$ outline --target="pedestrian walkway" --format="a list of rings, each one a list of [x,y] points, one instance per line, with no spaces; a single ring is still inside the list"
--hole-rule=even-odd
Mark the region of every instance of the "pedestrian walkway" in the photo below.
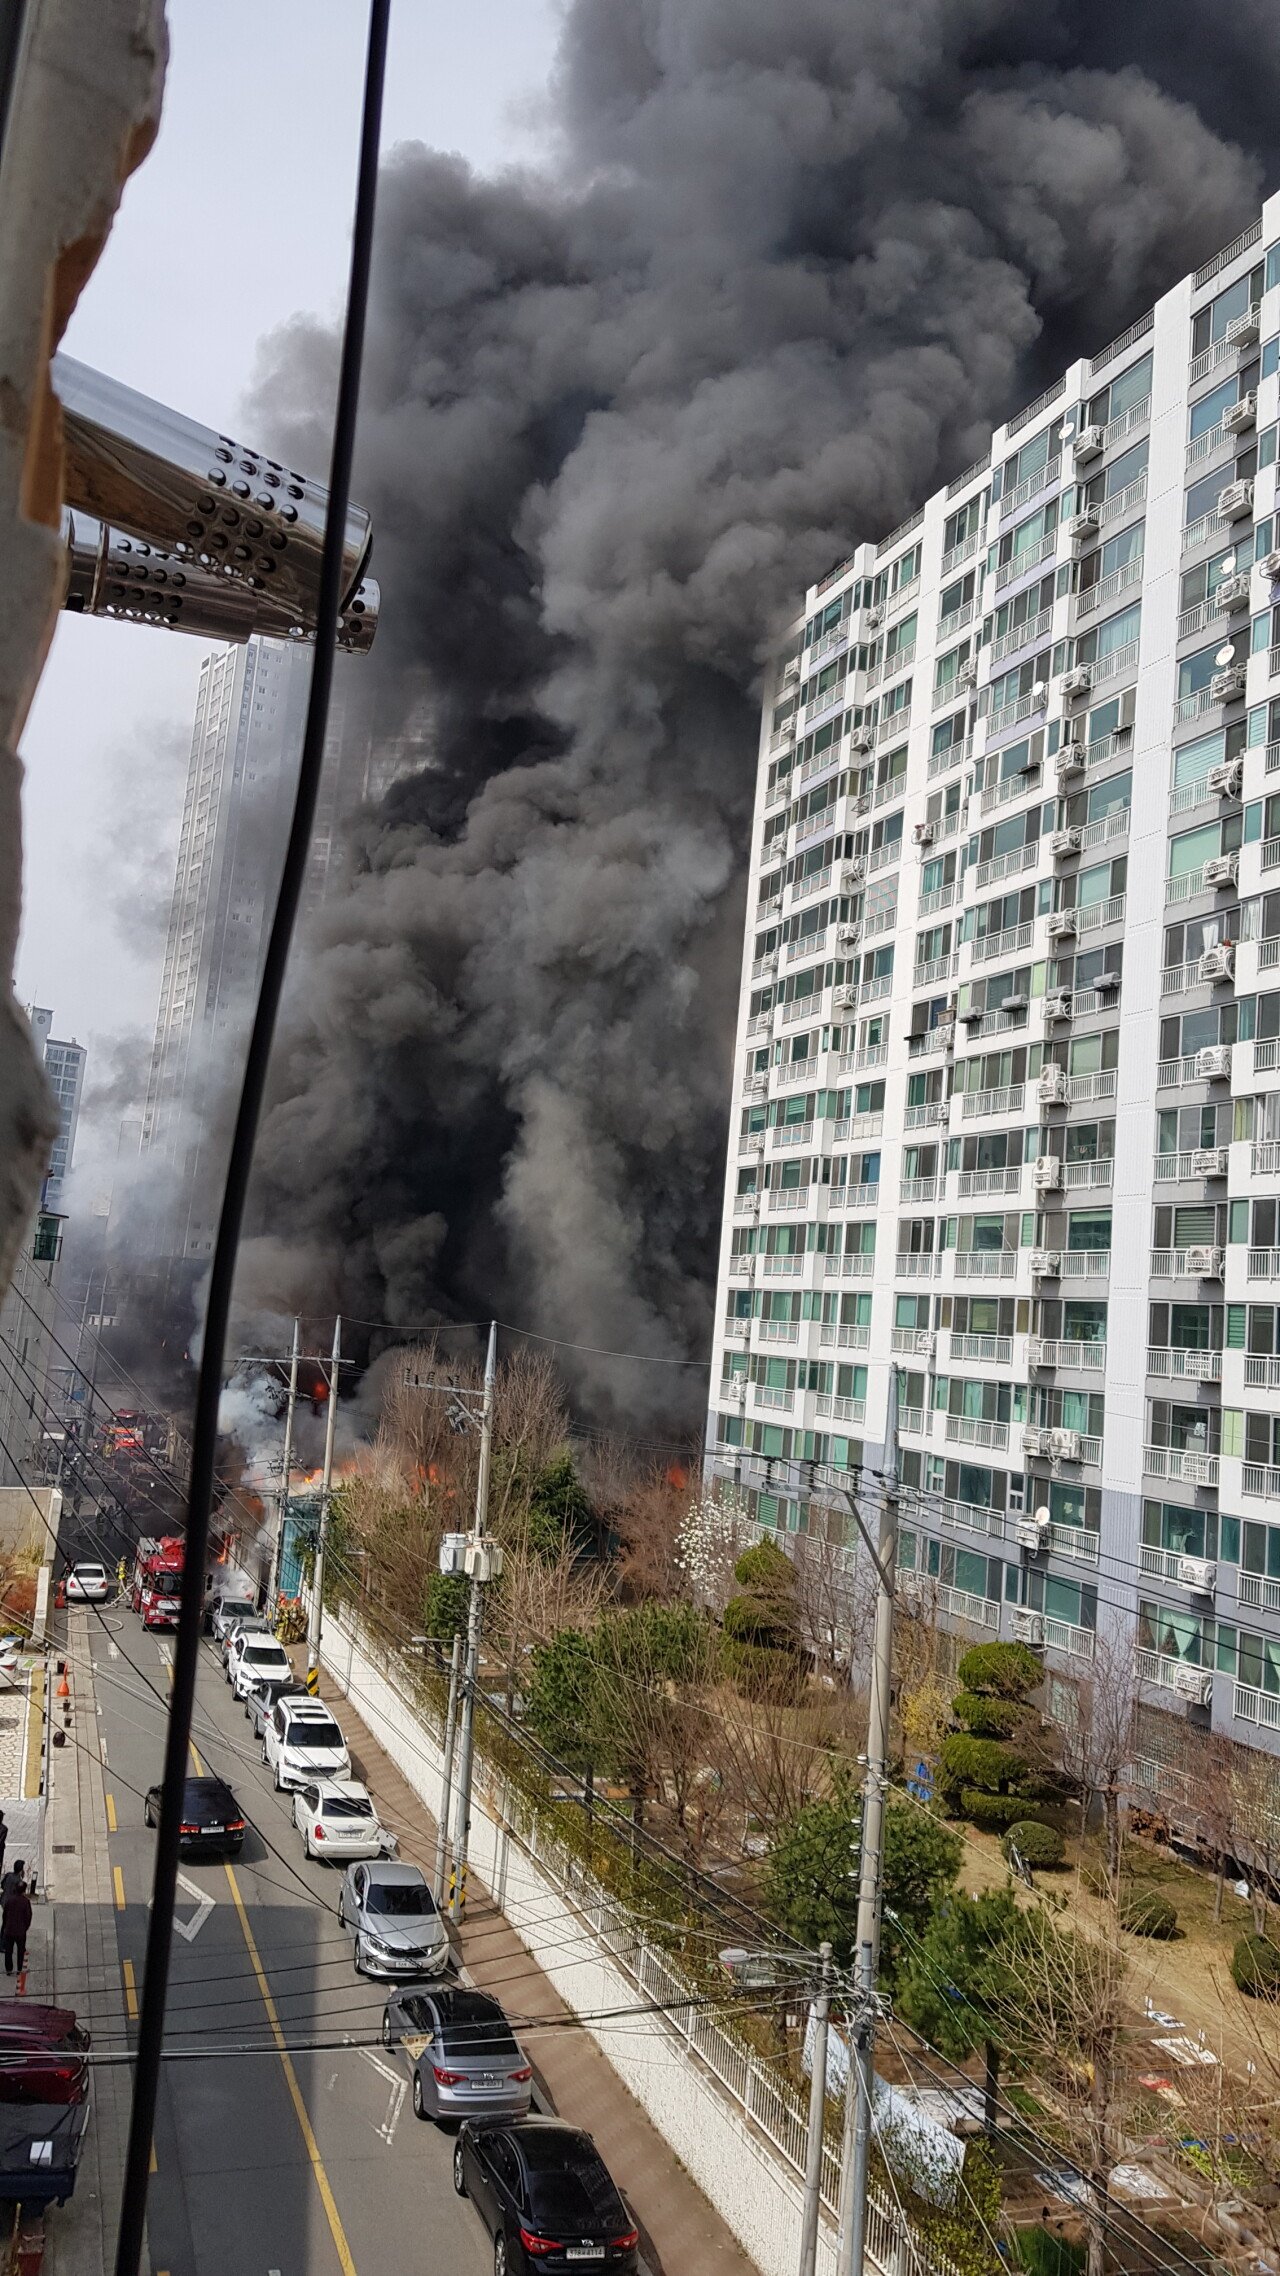
[[[752,2262],[625,2087],[586,2029],[575,2025],[571,2013],[473,1874],[467,1916],[461,1935],[462,1959],[478,1988],[491,1988],[507,2010],[520,2016],[546,2018],[549,2029],[527,2031],[527,2049],[547,2108],[590,2131],[631,2205],[641,2229],[643,2257],[652,2276],[758,2276]],[[338,1712],[352,1755],[354,1773],[368,1785],[383,1820],[399,1836],[401,1857],[433,1878],[437,1828],[416,1794],[383,1752],[344,1693],[322,1671],[321,1694]]]

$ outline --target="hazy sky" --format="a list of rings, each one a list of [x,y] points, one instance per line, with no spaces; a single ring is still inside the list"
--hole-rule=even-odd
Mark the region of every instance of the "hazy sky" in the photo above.
[[[239,408],[260,334],[298,309],[337,313],[345,281],[366,11],[344,0],[167,0],[172,49],[159,142],[128,188],[112,236],[67,334],[68,352],[226,432],[244,431]],[[63,616],[24,738],[25,911],[17,974],[18,998],[53,1007],[57,1033],[86,1039],[153,1024],[163,943],[157,924],[168,898],[202,643],[181,636]],[[383,147],[411,138],[460,152],[484,169],[526,161],[538,148],[539,102],[557,34],[558,0],[488,0],[483,12],[428,7],[425,0],[399,0],[393,12]]]

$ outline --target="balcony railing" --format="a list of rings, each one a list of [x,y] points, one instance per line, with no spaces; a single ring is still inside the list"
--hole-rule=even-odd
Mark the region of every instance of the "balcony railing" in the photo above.
[[[1280,1612],[1280,1580],[1272,1579],[1257,1573],[1240,1571],[1238,1575],[1237,1600],[1240,1605],[1273,1612]]]
[[[1069,1250],[1061,1255],[1060,1278],[1105,1278],[1109,1276],[1111,1263],[1111,1253],[1109,1249]]]
[[[996,959],[1030,946],[1033,935],[1033,923],[1029,921],[977,939],[972,942],[972,959],[974,963]]]
[[[783,1343],[796,1343],[799,1337],[799,1323],[792,1321],[761,1319],[756,1322],[760,1342]]]
[[[1280,1249],[1262,1248],[1250,1248],[1248,1253],[1247,1276],[1249,1280],[1272,1279],[1280,1277]]]
[[[805,1259],[803,1253],[757,1255],[757,1261],[766,1277],[798,1277],[802,1272]]]
[[[1195,1449],[1160,1448],[1148,1446],[1144,1450],[1144,1472],[1148,1475],[1201,1487],[1216,1488],[1219,1481],[1219,1455]]]
[[[1276,969],[1280,964],[1280,936],[1273,936],[1258,942],[1258,970]]]
[[[1280,1498],[1280,1468],[1270,1465],[1261,1465],[1245,1462],[1242,1466],[1242,1492],[1248,1497]]]
[[[1147,492],[1147,475],[1145,471],[1119,493],[1105,500],[1099,508],[1099,527],[1104,528],[1125,517],[1145,500]]]
[[[1061,479],[1061,455],[1046,461],[1042,467],[1026,477],[1005,495],[1000,500],[1000,519],[1005,521],[1022,506]]]
[[[899,734],[905,734],[910,727],[911,719],[911,705],[907,704],[881,718],[877,731],[877,743],[884,743]]]
[[[972,757],[973,739],[971,735],[960,742],[954,743],[944,751],[930,754],[927,766],[927,777],[931,780],[944,773],[949,773]]]
[[[751,1404],[758,1408],[789,1411],[793,1408],[796,1391],[756,1384],[751,1385]]]
[[[997,1632],[1000,1624],[1000,1606],[997,1600],[980,1597],[973,1593],[940,1582],[936,1584],[938,1607],[953,1617],[974,1626]]]
[[[1236,440],[1235,430],[1225,428],[1220,421],[1216,426],[1202,433],[1186,445],[1185,462],[1187,467],[1210,462],[1220,452],[1234,451]]]
[[[825,1278],[871,1278],[874,1274],[875,1258],[874,1253],[855,1252],[838,1255],[827,1254],[822,1258]]]
[[[976,603],[971,599],[952,611],[938,623],[935,645],[942,646],[965,627],[973,619]]]
[[[1010,727],[1020,724],[1045,708],[1046,698],[1044,694],[1037,695],[1034,690],[1017,698],[1014,702],[992,709],[987,716],[987,732],[990,739]]]
[[[815,1126],[811,1120],[806,1122],[775,1126],[771,1134],[774,1146],[780,1148],[786,1148],[812,1143]]]
[[[912,986],[925,987],[945,982],[954,977],[958,968],[958,953],[953,953],[917,963],[912,971]]]
[[[935,1278],[942,1270],[943,1252],[928,1252],[898,1251],[895,1260],[895,1275],[901,1278]]]
[[[916,1129],[934,1127],[945,1124],[948,1118],[948,1101],[938,1100],[908,1106],[904,1113],[904,1129]]]
[[[945,1173],[928,1177],[904,1178],[900,1180],[899,1191],[900,1202],[907,1203],[933,1202],[940,1198],[945,1188]]]
[[[1269,1142],[1252,1145],[1251,1151],[1251,1171],[1254,1176],[1262,1175],[1269,1176],[1280,1174],[1280,1144]]]
[[[1220,1382],[1222,1375],[1222,1351],[1210,1349],[1148,1346],[1147,1373],[1154,1377],[1214,1383]]]
[[[863,1350],[870,1348],[870,1326],[850,1323],[822,1323],[819,1335],[819,1346]]]
[[[997,1193],[1001,1194],[1016,1193],[1020,1190],[1023,1173],[1021,1166],[964,1171],[958,1173],[958,1197],[966,1198]]]
[[[1140,555],[1076,596],[1076,621],[1113,600],[1122,592],[1141,579],[1144,567],[1144,558]]]
[[[861,1423],[865,1421],[866,1403],[865,1398],[844,1397],[821,1394],[816,1398],[816,1413],[819,1418]]]
[[[1263,1728],[1280,1729],[1280,1696],[1236,1681],[1233,1685],[1233,1714],[1236,1719],[1254,1724]]]
[[[963,1093],[962,1116],[966,1119],[990,1115],[1008,1115],[1023,1112],[1026,1087],[1019,1084]]]
[[[839,1054],[838,1071],[842,1073],[861,1072],[886,1064],[888,1049],[886,1043],[859,1047],[856,1051]]]
[[[922,919],[950,908],[955,902],[957,895],[957,885],[952,881],[930,890],[921,892],[918,905],[918,916]]]
[[[951,570],[972,558],[984,540],[982,531],[976,530],[942,555],[940,574],[943,579],[950,574]]]
[[[1005,1449],[1009,1443],[1009,1423],[947,1413],[945,1420],[945,1436],[947,1440],[989,1449]]]
[[[1016,1278],[1019,1252],[1015,1250],[1000,1250],[986,1251],[958,1249],[950,1253],[954,1260],[954,1274],[955,1278],[1008,1279]]]
[[[1117,1075],[1115,1070],[1104,1070],[1093,1073],[1067,1076],[1066,1099],[1067,1103],[1091,1102],[1113,1098],[1116,1094]]]
[[[1062,1369],[1086,1372],[1106,1372],[1107,1344],[1101,1341],[1088,1341],[1078,1338],[1041,1339],[1040,1365],[1047,1368]]]
[[[808,1207],[811,1188],[807,1185],[802,1187],[767,1189],[764,1198],[766,1208],[771,1212],[802,1211]]]
[[[979,814],[984,816],[1007,805],[1041,790],[1041,769],[1038,764],[1025,770],[1021,770],[984,790],[979,797]]]
[[[1052,1553],[1078,1561],[1097,1565],[1100,1553],[1100,1534],[1097,1530],[1052,1522],[1050,1529],[1049,1546]]]
[[[1121,894],[1076,910],[1077,932],[1082,935],[1095,929],[1102,929],[1114,923],[1123,923],[1125,914],[1126,896]]]
[[[981,1334],[954,1330],[950,1332],[949,1348],[952,1361],[963,1360],[995,1364],[1010,1364],[1012,1359],[1012,1337],[998,1334]]]
[[[1009,630],[992,643],[990,662],[993,668],[1021,650],[1046,638],[1051,630],[1053,611],[1049,608]]]
[[[1093,1661],[1095,1646],[1095,1635],[1093,1630],[1046,1615],[1044,1621],[1044,1640],[1048,1647],[1066,1652],[1071,1656],[1086,1661]]]
[[[1056,530],[1034,545],[1025,549],[997,568],[996,575],[996,593],[1001,592],[1023,575],[1038,567],[1056,553],[1057,535]]]
[[[1069,1162],[1064,1165],[1064,1184],[1068,1189],[1089,1188],[1110,1188],[1113,1181],[1114,1161],[1110,1158]]]
[[[1244,1379],[1246,1387],[1252,1388],[1275,1389],[1280,1388],[1280,1358],[1275,1355],[1246,1354],[1244,1362]]]
[[[948,1528],[990,1538],[1003,1538],[1005,1530],[1004,1513],[997,1509],[955,1501],[943,1501],[937,1512],[941,1523]]]
[[[1200,1149],[1193,1152],[1186,1150],[1178,1153],[1158,1154],[1153,1161],[1153,1174],[1156,1182],[1179,1182],[1225,1176],[1227,1172],[1226,1161],[1208,1168],[1201,1157],[1211,1154],[1217,1156],[1225,1155],[1227,1149]]]

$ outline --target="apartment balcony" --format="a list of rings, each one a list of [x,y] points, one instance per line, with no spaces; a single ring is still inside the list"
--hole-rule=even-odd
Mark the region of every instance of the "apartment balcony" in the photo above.
[[[816,1400],[816,1413],[819,1418],[848,1422],[865,1423],[866,1399],[819,1394]]]
[[[1190,962],[1163,968],[1161,975],[1161,996],[1166,997],[1184,993],[1191,989],[1199,987],[1210,989],[1214,984],[1209,980],[1202,980],[1200,968],[1201,960],[1197,958]]]
[[[732,1214],[736,1217],[752,1217],[759,1213],[762,1197],[758,1192],[735,1195]]]
[[[1150,1272],[1153,1279],[1191,1279],[1198,1283],[1207,1280],[1221,1280],[1221,1270],[1206,1271],[1201,1260],[1202,1251],[1180,1249],[1176,1250],[1152,1250],[1151,1255]],[[1220,1258],[1223,1252],[1217,1251]]]
[[[997,1008],[975,1019],[967,1018],[964,1023],[967,1040],[971,1043],[982,1040],[990,1036],[1015,1032],[1026,1029],[1028,1024],[1028,1007],[1016,1010]]]
[[[1000,500],[1000,519],[1005,522],[1021,507],[1059,482],[1061,478],[1061,456],[1048,460],[1040,470],[1028,476],[1011,490]]]
[[[1191,361],[1188,371],[1188,387],[1194,387],[1199,380],[1224,364],[1231,369],[1254,353],[1253,346],[1243,346],[1225,336]]]
[[[1140,1646],[1135,1652],[1136,1672],[1140,1680],[1155,1687],[1169,1690],[1187,1703],[1207,1705],[1212,1697],[1212,1671],[1181,1658],[1175,1653],[1164,1653]]]
[[[929,1331],[915,1328],[894,1327],[892,1331],[891,1340],[891,1348],[894,1354],[901,1355],[919,1353],[926,1344],[932,1350],[933,1338]]]
[[[830,938],[830,926],[820,932],[812,933],[803,938],[786,943],[782,952],[783,960],[788,965],[800,960],[817,956],[825,950]]]
[[[954,770],[971,759],[973,750],[973,738],[971,734],[962,741],[951,745],[946,751],[930,755],[927,764],[927,778],[931,780]],[[935,700],[935,709],[940,707]]]
[[[918,597],[920,585],[919,574],[900,586],[888,599],[886,606],[886,614],[890,620],[899,616]],[[898,657],[899,664],[906,661],[905,653]],[[911,653],[915,653],[913,644]]]
[[[740,1342],[749,1341],[752,1322],[747,1318],[732,1318],[723,1323],[722,1333],[725,1341]]]
[[[1194,1594],[1205,1596],[1213,1594],[1216,1581],[1216,1570],[1210,1585],[1201,1588],[1186,1569],[1200,1565],[1203,1561],[1196,1558],[1190,1558],[1183,1552],[1143,1543],[1139,1549],[1139,1570],[1144,1575],[1168,1583],[1187,1588]],[[1198,1577],[1203,1580],[1208,1577],[1202,1574]]]
[[[957,1250],[946,1252],[952,1256],[955,1279],[993,1279],[1008,1280],[1016,1277],[1020,1252],[1016,1250]]]
[[[938,1606],[940,1610],[964,1623],[993,1632],[998,1632],[1000,1623],[1000,1606],[997,1600],[982,1597],[937,1581],[935,1585]]]
[[[1082,828],[1079,849],[1081,855],[1086,854],[1105,844],[1113,844],[1118,838],[1127,837],[1130,827],[1130,808],[1125,806],[1115,810],[1110,814]]]
[[[1030,692],[1012,703],[992,710],[987,714],[987,734],[989,739],[1016,725],[1020,724],[1045,710],[1047,697]]]
[[[867,856],[868,873],[873,873],[893,866],[901,861],[903,849],[901,838],[871,849]]]
[[[1144,1449],[1143,1468],[1146,1475],[1216,1491],[1219,1481],[1219,1455],[1191,1449],[1158,1448],[1149,1446]]]
[[[1274,1613],[1280,1612],[1280,1581],[1258,1573],[1239,1571],[1237,1582],[1237,1602],[1242,1607],[1262,1610]]]
[[[866,1350],[870,1348],[870,1325],[822,1323],[818,1338],[820,1348]]]
[[[790,1148],[812,1143],[815,1125],[811,1120],[805,1123],[774,1126],[770,1134],[775,1148]]]
[[[949,1337],[949,1353],[953,1363],[960,1360],[994,1364],[1010,1365],[1012,1361],[1012,1337],[998,1334],[981,1334],[952,1330]]]
[[[1104,1279],[1109,1277],[1111,1265],[1111,1250],[1107,1249],[1064,1251],[1061,1256],[1058,1278],[1067,1279],[1082,1278],[1089,1279]]]
[[[904,1112],[903,1123],[904,1129],[911,1130],[940,1127],[948,1122],[949,1102],[945,1100],[937,1100],[907,1107]]]
[[[1031,946],[1034,928],[1032,921],[974,940],[971,945],[973,963],[999,959]]]
[[[882,744],[906,733],[911,725],[911,706],[908,704],[882,718],[877,729],[877,743]]]
[[[957,1172],[959,1198],[981,1197],[996,1194],[1016,1194],[1020,1191],[1023,1175],[1023,1166],[1016,1166]]]
[[[1127,563],[1075,597],[1075,623],[1105,607],[1131,586],[1141,580],[1145,561],[1140,557]]]
[[[792,1344],[798,1343],[800,1324],[796,1322],[778,1321],[761,1319],[756,1322],[758,1338],[761,1343]]]
[[[1233,1716],[1238,1720],[1263,1728],[1280,1729],[1280,1696],[1235,1681],[1233,1685]]]
[[[921,1436],[929,1436],[932,1418],[930,1409],[918,1406],[902,1406],[899,1412],[899,1428],[910,1435]]]
[[[1196,469],[1201,473],[1208,472],[1217,460],[1234,456],[1238,446],[1236,430],[1225,427],[1220,421],[1216,426],[1202,433],[1186,445],[1185,463],[1188,470]]]
[[[898,1251],[895,1258],[895,1277],[907,1279],[930,1278],[939,1276],[943,1266],[944,1252],[906,1252]]]
[[[952,611],[938,622],[935,647],[943,647],[972,621],[975,611],[976,603],[971,599]]]
[[[1250,1248],[1248,1252],[1247,1276],[1250,1281],[1261,1280],[1272,1280],[1280,1278],[1280,1249]]]
[[[1125,916],[1126,896],[1121,894],[1076,910],[1077,935],[1083,935],[1096,929],[1104,929],[1113,924],[1123,924]]]
[[[935,1176],[900,1179],[899,1198],[902,1203],[934,1202],[943,1196],[945,1189],[945,1174]]]
[[[790,1211],[794,1212],[807,1210],[812,1189],[807,1185],[802,1187],[766,1189],[763,1198],[765,1207],[770,1214]],[[753,1197],[737,1197],[741,1200]],[[735,1201],[735,1214],[737,1209]]]
[[[958,967],[958,953],[951,954],[917,963],[912,972],[912,987],[926,987],[944,983],[955,977]]]
[[[771,1255],[766,1253],[756,1259],[766,1277],[801,1277],[805,1261],[804,1254]]]
[[[990,884],[1027,871],[1036,867],[1041,856],[1041,842],[1038,838],[1030,843],[978,864],[973,873],[973,889],[980,890]]]
[[[803,722],[806,727],[814,724],[828,713],[838,710],[846,700],[847,688],[845,682],[818,694],[806,704],[803,714]]]
[[[833,868],[829,865],[820,871],[790,888],[793,907],[819,894],[830,886]]]
[[[1096,661],[1092,666],[1094,691],[1130,670],[1136,670],[1138,660],[1139,642],[1134,640]]]
[[[980,792],[978,804],[980,816],[985,816],[1025,797],[1042,794],[1041,769],[1038,764],[1024,771],[1020,771]]]
[[[995,589],[998,594],[1017,580],[1053,557],[1056,551],[1057,535],[1056,531],[1034,545],[997,567]]]
[[[1266,1038],[1255,1040],[1253,1047],[1253,1070],[1255,1074],[1277,1070],[1280,1065],[1280,1039]]]
[[[883,1135],[884,1116],[882,1112],[867,1112],[836,1120],[831,1133],[836,1141],[844,1140],[877,1139]]]
[[[1070,1190],[1089,1189],[1109,1189],[1113,1182],[1114,1161],[1110,1157],[1096,1160],[1083,1160],[1064,1163],[1064,1187]]]
[[[1009,1423],[948,1413],[945,1418],[945,1438],[949,1441],[988,1449],[999,1450],[1009,1448]]]
[[[1053,612],[1050,608],[1010,630],[992,642],[990,663],[993,668],[1024,649],[1048,638],[1052,627]]]
[[[1025,1086],[1020,1084],[962,1093],[962,1118],[969,1119],[997,1115],[1001,1116],[1020,1115],[1024,1110]]]
[[[1224,797],[1220,791],[1210,786],[1207,772],[1196,780],[1171,789],[1168,798],[1168,811],[1171,819],[1203,807],[1211,807],[1218,811],[1238,809],[1238,795]]]
[[[1242,1494],[1252,1498],[1280,1498],[1280,1469],[1270,1465],[1261,1465],[1245,1462],[1242,1466]]]
[[[1230,1058],[1228,1049],[1226,1065],[1223,1076],[1212,1076],[1199,1066],[1199,1054],[1195,1052],[1172,1059],[1158,1061],[1156,1083],[1157,1090],[1177,1088],[1193,1083],[1224,1079],[1229,1074]]]
[[[912,1061],[944,1055],[954,1049],[955,1035],[954,1022],[947,1021],[924,1033],[909,1037],[908,1057]]]
[[[772,732],[768,745],[768,754],[773,755],[794,742],[796,731],[796,721],[794,717]]]
[[[1223,1146],[1156,1155],[1153,1162],[1154,1182],[1173,1182],[1225,1178],[1229,1170],[1229,1150]]]
[[[942,578],[948,577],[951,571],[973,557],[981,545],[985,545],[985,537],[981,531],[976,530],[943,555],[940,573]]]
[[[957,898],[958,885],[953,881],[921,893],[918,904],[918,915],[920,919],[943,912],[953,906]]]
[[[1093,1467],[1100,1466],[1102,1459],[1103,1441],[1100,1435],[1090,1434],[1075,1434],[1079,1441],[1078,1451],[1074,1451],[1069,1454],[1059,1450],[1050,1455],[1049,1450],[1045,1449],[1046,1457],[1052,1460],[1055,1470],[1062,1461],[1078,1462]],[[1047,1434],[1055,1427],[1047,1424],[1029,1424],[1024,1427],[1024,1452],[1029,1458],[1037,1450],[1025,1448],[1025,1432],[1043,1432]]]
[[[792,1412],[796,1395],[794,1391],[754,1384],[750,1388],[750,1402],[753,1407],[764,1410]]]
[[[1099,510],[1099,525],[1102,529],[1125,519],[1145,501],[1147,493],[1147,475],[1145,471],[1122,491],[1104,501]]]
[[[1036,1363],[1040,1368],[1088,1373],[1105,1373],[1107,1359],[1107,1346],[1105,1342],[1090,1342],[1079,1338],[1057,1339],[1035,1339],[1039,1347]]]
[[[1169,1347],[1148,1347],[1147,1372],[1149,1376],[1166,1379],[1217,1384],[1221,1382],[1223,1355],[1221,1350]]]
[[[825,1254],[822,1259],[824,1278],[829,1278],[871,1279],[874,1275],[875,1259],[874,1253],[857,1253],[837,1255]]]
[[[1253,1144],[1251,1151],[1251,1174],[1255,1176],[1272,1176],[1280,1174],[1280,1144],[1272,1143]]]
[[[888,1057],[888,1047],[886,1043],[873,1046],[864,1046],[852,1052],[841,1053],[838,1058],[838,1072],[843,1073],[855,1072],[859,1073],[885,1065]]]
[[[1051,1523],[1048,1546],[1052,1554],[1096,1566],[1100,1556],[1100,1534],[1097,1530],[1058,1523]]]
[[[1244,1354],[1244,1387],[1271,1390],[1280,1389],[1280,1357],[1272,1355]]]
[[[847,646],[851,635],[851,620],[847,618],[842,624],[832,628],[818,639],[806,661],[808,669],[825,657]]]
[[[772,1008],[750,1015],[745,1032],[746,1039],[750,1040],[772,1032],[773,1012]]]
[[[1116,1096],[1117,1079],[1116,1070],[1106,1070],[1095,1073],[1067,1076],[1065,1104],[1074,1104],[1112,1099]]]

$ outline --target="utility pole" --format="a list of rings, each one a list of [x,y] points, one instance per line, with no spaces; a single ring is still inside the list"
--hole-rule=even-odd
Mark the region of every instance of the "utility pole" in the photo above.
[[[454,1924],[460,1924],[464,1913],[473,1763],[474,1720],[483,1598],[483,1547],[488,1496],[496,1371],[496,1321],[490,1323],[484,1382],[477,1488],[470,1552],[470,1570],[465,1679],[462,1697],[459,1775],[454,1836],[450,1912]]]
[[[898,1525],[898,1370],[890,1370],[886,1417],[885,1461],[877,1560],[878,1565],[868,1750],[862,1798],[860,1874],[854,1969],[854,2007],[844,2134],[845,2199],[843,2228],[837,2265],[838,2276],[865,2276],[866,2216],[873,2120],[874,2050],[882,1902],[883,1828],[888,1766],[894,1603]]]
[[[445,1865],[448,1837],[448,1827],[452,1797],[453,1773],[462,1649],[462,1633],[456,1629],[453,1636],[444,1747],[442,1795],[438,1821],[435,1873],[437,1906],[443,1909],[445,1900]]]
[[[821,1969],[814,2009],[815,2026],[813,2043],[802,2230],[798,2276],[815,2276],[825,2127],[829,2018],[832,1969],[832,1945],[826,1940],[819,1946]]]
[[[319,1532],[313,1570],[313,1590],[309,1624],[306,1686],[309,1693],[318,1694],[322,1620],[325,1549],[329,1522],[340,1354],[341,1318],[335,1318],[332,1354],[328,1382],[328,1400],[322,1481]]]
[[[279,1594],[287,1521],[300,1351],[300,1318],[295,1315],[282,1457],[282,1474],[278,1500],[278,1513],[268,1589],[268,1612],[272,1612]],[[331,1388],[330,1406],[334,1402]]]

